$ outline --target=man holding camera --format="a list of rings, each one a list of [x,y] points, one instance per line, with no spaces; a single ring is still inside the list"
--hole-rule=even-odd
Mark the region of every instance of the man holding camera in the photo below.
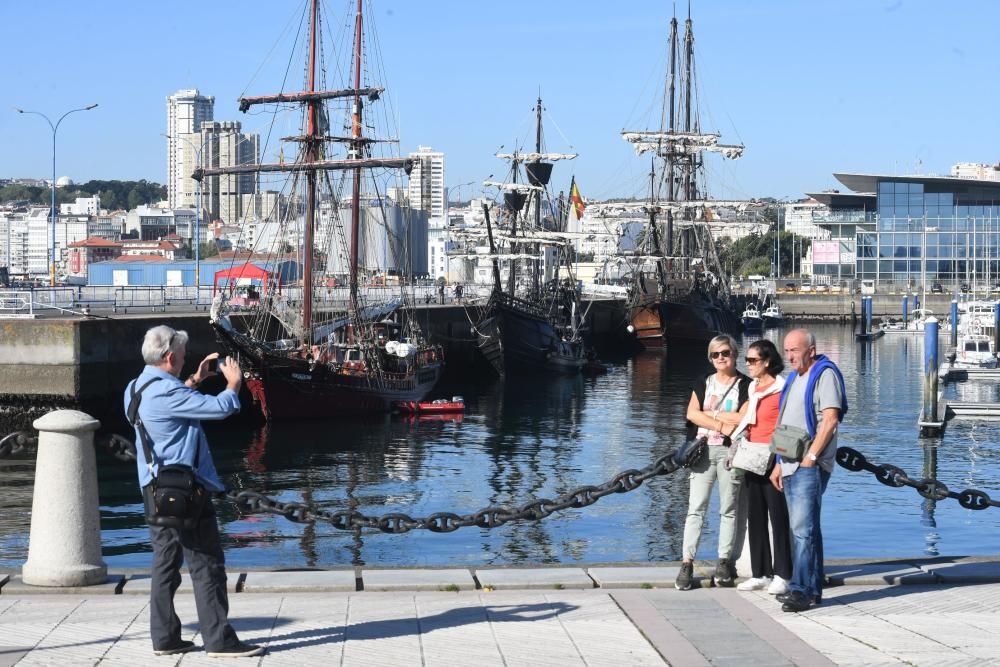
[[[162,325],[147,330],[142,346],[142,353],[146,366],[138,378],[128,385],[125,394],[125,411],[136,428],[138,476],[142,490],[153,550],[150,614],[151,637],[155,655],[182,654],[195,648],[193,642],[181,638],[181,623],[174,610],[173,597],[181,581],[180,568],[183,561],[187,561],[193,584],[198,617],[207,655],[211,657],[255,656],[264,653],[264,648],[241,642],[228,621],[228,599],[224,558],[215,511],[210,499],[193,506],[193,514],[185,518],[183,527],[158,526],[153,495],[159,473],[167,467],[183,470],[189,467],[196,483],[209,494],[225,491],[216,471],[201,420],[222,420],[239,411],[242,374],[236,360],[225,358],[218,362],[218,373],[210,369],[219,356],[214,352],[201,361],[196,372],[183,381],[179,380],[185,361],[188,333]],[[204,395],[196,390],[204,380],[219,373],[226,379],[226,389],[217,396]],[[148,445],[152,458],[150,462],[145,451]]]

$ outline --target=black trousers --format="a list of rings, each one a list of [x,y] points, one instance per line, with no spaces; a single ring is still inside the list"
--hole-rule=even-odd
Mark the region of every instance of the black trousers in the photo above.
[[[788,511],[784,494],[775,489],[767,476],[746,472],[744,478],[744,492],[746,496],[748,516],[748,537],[751,560],[752,576],[756,578],[778,576],[786,580],[791,579],[792,573],[791,540]],[[769,517],[773,533],[774,552],[772,557],[769,523]]]
[[[181,582],[180,567],[186,559],[192,580],[200,628],[206,652],[231,647],[240,641],[228,621],[228,600],[224,554],[220,544],[217,520],[212,501],[207,501],[195,526],[190,529],[181,529],[149,526],[153,555],[151,586],[150,629],[154,651],[176,645],[181,639],[181,623],[174,610],[174,595]],[[147,509],[151,502],[151,487],[147,486],[143,494]]]

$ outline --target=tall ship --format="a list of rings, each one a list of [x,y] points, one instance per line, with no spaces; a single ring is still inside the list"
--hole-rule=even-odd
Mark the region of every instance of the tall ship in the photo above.
[[[577,233],[565,229],[564,207],[553,206],[549,188],[554,161],[575,159],[576,153],[546,153],[543,148],[542,101],[539,97],[536,104],[535,150],[496,154],[510,164],[509,177],[505,182],[486,181],[485,186],[498,188],[503,194],[499,220],[493,221],[488,205],[483,207],[493,276],[493,288],[487,304],[479,313],[474,327],[480,350],[500,376],[516,371],[578,373],[589,360],[585,339],[585,314],[581,308],[577,282],[572,272],[572,240]],[[506,270],[506,280],[502,277],[501,262]]]
[[[393,184],[402,188],[402,175],[412,168],[412,159],[399,157],[394,136],[367,136],[365,132],[393,114],[368,112],[384,99],[384,88],[369,80],[382,71],[377,38],[366,39],[362,0],[358,0],[352,28],[353,46],[339,51],[320,43],[320,35],[332,33],[321,21],[319,0],[309,0],[302,15],[306,65],[303,90],[240,98],[239,109],[270,120],[270,136],[279,136],[279,120],[298,128],[298,135],[284,137],[277,162],[197,169],[194,179],[249,175],[280,191],[269,221],[279,227],[270,248],[256,248],[256,262],[270,269],[259,287],[259,298],[239,315],[229,312],[233,289],[220,291],[213,301],[210,320],[225,351],[238,360],[250,392],[266,419],[317,418],[387,411],[397,402],[422,400],[437,382],[444,366],[442,349],[429,343],[411,313],[415,295],[404,286],[389,287],[388,275],[405,277],[413,273],[412,243],[416,226],[411,213],[390,201],[386,191]],[[322,55],[344,52],[348,66],[322,63]],[[337,71],[347,80],[339,87],[327,85],[326,76]],[[289,62],[287,71],[300,71]]]
[[[630,283],[628,301],[630,329],[645,348],[659,348],[668,343],[703,343],[720,334],[738,335],[741,331],[740,316],[733,308],[729,284],[718,257],[710,228],[716,208],[746,209],[748,202],[731,202],[707,199],[704,178],[704,154],[717,153],[728,159],[739,159],[745,146],[721,143],[721,134],[702,131],[696,103],[693,21],[688,16],[682,44],[679,39],[677,18],[671,19],[669,69],[667,75],[659,130],[622,131],[622,138],[633,145],[637,153],[651,155],[647,202],[637,208],[646,221],[635,249],[623,256],[629,265]]]

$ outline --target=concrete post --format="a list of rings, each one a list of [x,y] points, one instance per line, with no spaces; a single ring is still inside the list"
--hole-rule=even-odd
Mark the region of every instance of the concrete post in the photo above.
[[[28,556],[22,570],[23,582],[29,585],[59,587],[85,586],[103,583],[107,580],[107,568],[101,555],[100,521],[94,441],[94,433],[101,423],[83,412],[71,410],[57,410],[38,419],[32,424],[40,433],[37,455]]]
[[[958,324],[958,302],[954,298],[951,302],[951,321],[950,340],[951,348],[953,349],[957,348]]]
[[[902,303],[902,315],[904,327],[908,324],[908,315],[909,297],[904,295]]]
[[[923,379],[923,422],[938,422],[939,357],[938,348],[938,336],[939,324],[936,318],[931,317],[926,320],[924,328],[925,335]]]

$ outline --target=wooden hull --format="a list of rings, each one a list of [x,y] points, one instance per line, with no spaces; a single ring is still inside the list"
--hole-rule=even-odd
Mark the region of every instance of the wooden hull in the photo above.
[[[512,372],[555,372],[569,374],[578,374],[587,360],[582,341],[564,341],[553,325],[545,317],[518,307],[511,299],[495,299],[491,301],[486,316],[475,326],[480,336],[479,348],[494,369],[502,376]]]
[[[646,349],[655,350],[663,349],[666,343],[661,315],[661,302],[655,301],[635,308],[631,317],[631,323],[636,340]]]
[[[439,360],[417,367],[405,374],[371,373],[359,370],[335,369],[326,364],[313,364],[306,360],[269,356],[228,331],[217,328],[219,339],[229,354],[237,358],[246,378],[246,385],[265,418],[269,420],[302,419],[317,419],[391,412],[394,403],[423,400],[432,389],[443,371],[443,362]]]

